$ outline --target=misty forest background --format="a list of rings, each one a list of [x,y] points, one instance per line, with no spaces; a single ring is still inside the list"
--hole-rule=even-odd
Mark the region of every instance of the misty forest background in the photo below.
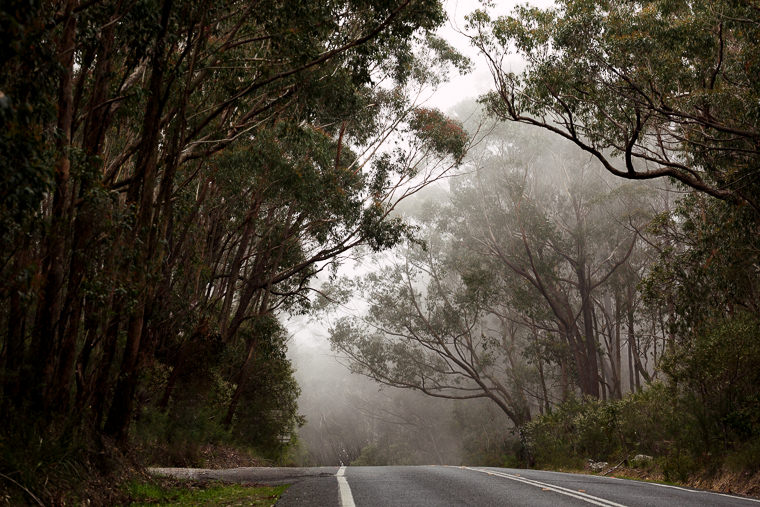
[[[0,485],[8,498],[61,502],[94,476],[116,474],[130,464],[203,466],[225,451],[269,464],[472,464],[580,468],[589,459],[646,466],[675,481],[726,470],[756,473],[760,466],[760,6],[755,0],[560,0],[551,8],[520,7],[509,13],[489,5],[468,15],[465,33],[491,73],[493,91],[444,113],[423,102],[449,76],[468,73],[472,64],[436,32],[448,19],[438,0],[214,1],[163,0],[7,1],[0,8],[0,390]],[[313,329],[314,339],[292,343],[292,328]],[[509,58],[517,53],[526,69],[513,74]],[[336,367],[334,354],[353,372]]]

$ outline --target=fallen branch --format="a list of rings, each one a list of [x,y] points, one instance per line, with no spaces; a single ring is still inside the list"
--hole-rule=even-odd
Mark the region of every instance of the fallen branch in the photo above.
[[[627,461],[627,457],[626,459],[624,459],[615,466],[611,468],[605,472],[600,475],[605,476],[617,469]]]
[[[0,472],[0,476],[11,482],[23,490],[36,501],[37,504],[44,507],[43,502],[28,489],[24,486],[10,477]]]

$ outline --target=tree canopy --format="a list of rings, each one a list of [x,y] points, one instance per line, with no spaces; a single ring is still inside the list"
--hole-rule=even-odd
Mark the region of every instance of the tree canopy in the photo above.
[[[631,1],[605,0],[562,0],[550,9],[520,7],[511,14],[492,18],[483,10],[470,14],[469,23],[474,32],[473,42],[487,58],[496,88],[486,99],[497,116],[542,127],[570,140],[602,162],[609,172],[628,179],[672,178],[690,187],[722,199],[747,203],[757,209],[758,168],[760,142],[758,97],[760,93],[756,76],[760,73],[758,8],[753,2],[658,0]],[[528,67],[519,75],[502,67],[502,58],[513,50],[525,58]]]
[[[415,389],[432,396],[457,399],[487,398],[493,401],[518,427],[576,391],[588,396],[619,398],[626,389],[637,389],[633,381],[625,386],[623,370],[650,380],[652,359],[664,348],[662,330],[653,329],[636,287],[654,252],[638,235],[664,201],[651,188],[637,184],[615,182],[597,163],[565,141],[556,142],[548,132],[538,136],[528,126],[496,125],[482,144],[468,151],[468,171],[450,180],[450,189],[415,215],[425,245],[395,250],[398,259],[380,258],[374,272],[356,281],[355,290],[370,304],[367,313],[340,318],[331,329],[331,342],[357,371],[390,386]]]
[[[275,458],[284,450],[271,442],[293,433],[299,421],[295,401],[297,390],[285,353],[286,339],[276,317],[285,309],[301,312],[309,306],[309,283],[315,274],[358,244],[380,251],[412,233],[410,226],[389,216],[399,201],[458,165],[469,141],[457,123],[415,102],[421,88],[435,85],[450,68],[465,70],[467,61],[432,32],[446,20],[438,0],[253,1],[118,0],[56,2],[4,3],[0,10],[2,76],[0,82],[0,220],[3,260],[0,266],[0,405],[7,419],[1,434],[2,442],[57,439],[60,435],[111,436],[125,445],[137,430],[158,442],[225,438],[263,448]],[[406,142],[393,145],[400,132]]]

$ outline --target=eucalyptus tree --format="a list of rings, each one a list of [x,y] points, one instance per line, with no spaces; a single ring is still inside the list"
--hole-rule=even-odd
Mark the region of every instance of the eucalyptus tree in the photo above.
[[[626,340],[638,356],[629,360],[629,368],[647,375],[652,371],[644,366],[651,351],[638,346],[645,316],[635,287],[651,256],[639,244],[641,231],[657,208],[654,190],[636,185],[612,185],[592,159],[567,144],[513,125],[498,124],[481,144],[469,151],[470,171],[450,180],[450,192],[428,212],[417,215],[427,247],[398,251],[398,261],[381,260],[379,268],[359,282],[369,306],[365,316],[340,318],[331,330],[333,347],[346,355],[355,370],[391,386],[416,389],[438,398],[490,398],[518,427],[530,420],[533,412],[552,410],[551,406],[577,390],[584,395],[620,397],[623,391],[621,354]]]
[[[172,396],[171,374],[180,375],[188,351],[246,343],[225,377],[233,389],[245,390],[257,349],[267,341],[255,323],[300,298],[317,266],[362,243],[381,249],[399,240],[409,229],[387,217],[400,198],[460,161],[467,137],[439,113],[414,107],[410,88],[434,81],[436,68],[467,64],[431,32],[445,20],[440,2],[430,0],[297,2],[75,1],[33,3],[30,10],[3,7],[1,15],[13,39],[1,55],[10,71],[0,78],[4,152],[3,163],[3,222],[12,232],[2,237],[10,246],[2,267],[2,405],[19,421],[71,423],[125,438],[134,411],[139,382],[146,369],[164,368],[164,398]],[[382,150],[394,130],[408,128],[410,152]],[[229,398],[228,419],[235,417],[236,396]],[[24,180],[19,195],[14,178]]]
[[[486,282],[476,283],[465,260],[449,258],[448,246],[439,238],[427,236],[427,249],[411,247],[400,253],[400,258],[366,276],[359,285],[370,306],[365,316],[341,317],[329,331],[332,346],[347,357],[353,370],[392,387],[413,389],[433,397],[462,400],[484,398],[492,400],[517,427],[530,420],[530,408],[521,385],[519,370],[513,366],[520,361],[520,348],[512,327],[506,327],[488,311],[493,289]]]
[[[549,9],[519,7],[511,14],[502,13],[493,19],[484,9],[470,14],[473,42],[488,59],[496,88],[487,99],[498,117],[537,126],[567,139],[597,159],[611,174],[630,179],[673,178],[682,184],[718,198],[747,203],[757,209],[757,168],[759,152],[757,88],[760,12],[752,2],[702,0],[690,2],[663,0],[561,0]],[[504,56],[514,51],[528,62],[525,71],[517,75],[502,65]]]
[[[701,439],[706,445],[697,454],[719,450],[714,435],[721,434],[724,448],[745,440],[757,425],[757,408],[747,396],[745,377],[735,384],[737,368],[757,371],[756,346],[748,337],[755,332],[759,313],[750,296],[757,284],[758,184],[760,145],[758,93],[760,11],[754,2],[646,0],[636,1],[561,0],[549,9],[523,7],[492,17],[482,9],[469,17],[474,43],[489,61],[495,87],[486,100],[497,117],[542,128],[570,141],[594,157],[613,175],[630,179],[671,178],[689,193],[656,219],[646,236],[657,263],[648,270],[621,271],[627,276],[642,278],[650,315],[640,329],[650,328],[643,344],[649,341],[656,357],[657,334],[667,336],[666,350],[660,349],[661,366],[672,382],[674,401],[686,399],[699,431],[687,439]],[[504,56],[515,51],[528,61],[524,73],[512,73],[502,65]],[[647,368],[637,364],[634,372],[646,377]]]
[[[510,288],[505,295],[522,314],[522,324],[541,323],[541,327],[552,330],[566,347],[575,376],[582,393],[598,397],[604,365],[600,365],[600,338],[599,311],[604,301],[608,312],[614,307],[636,299],[635,280],[627,281],[627,298],[609,298],[604,294],[612,289],[610,282],[629,266],[633,252],[638,250],[636,230],[646,223],[654,208],[649,189],[632,186],[614,186],[605,178],[591,159],[546,135],[523,138],[525,129],[514,129],[511,143],[493,142],[482,159],[483,168],[473,176],[461,180],[451,198],[459,218],[451,222],[456,226],[466,250],[473,250],[492,260],[493,273],[504,273]],[[608,344],[606,357],[616,362],[615,371],[619,370],[621,362],[615,358],[620,345]],[[629,322],[632,337],[635,323]],[[611,320],[620,323],[620,314]]]
[[[760,327],[760,310],[756,296],[760,282],[758,236],[755,231],[757,215],[749,206],[738,207],[698,194],[692,194],[680,200],[670,213],[659,215],[652,226],[653,242],[659,249],[656,261],[642,282],[642,291],[649,308],[663,310],[664,328],[671,338],[659,365],[670,381],[674,401],[683,411],[685,418],[684,434],[693,440],[692,448],[695,453],[711,452],[720,457],[724,452],[757,446],[757,432],[760,427],[760,412],[757,401],[758,366],[760,362],[760,349],[757,338]]]
[[[255,327],[255,322],[284,308],[299,310],[308,307],[309,281],[320,268],[317,263],[328,261],[358,245],[368,243],[374,249],[384,248],[413,232],[406,224],[387,217],[397,202],[448,169],[459,157],[455,151],[450,155],[428,137],[435,135],[461,151],[465,140],[456,126],[433,111],[418,109],[412,112],[412,122],[419,122],[422,114],[427,119],[410,131],[404,151],[364,161],[348,146],[337,147],[336,141],[318,129],[300,127],[284,120],[251,142],[243,143],[214,158],[210,171],[205,201],[193,204],[193,219],[177,238],[179,242],[192,242],[194,237],[205,245],[201,251],[176,249],[179,255],[185,255],[185,261],[176,263],[177,272],[166,278],[181,284],[182,290],[174,292],[184,319],[172,318],[179,328],[164,334],[169,342],[195,333],[188,327],[213,321],[223,343],[229,344],[246,335],[242,364],[231,380],[235,387],[223,422],[230,425],[249,377],[256,374],[252,368],[256,349],[266,337],[257,332],[240,333],[242,327]],[[368,145],[375,147],[388,133],[385,127],[378,132],[379,140]],[[377,96],[378,107],[398,109],[399,104],[382,104]],[[190,203],[196,200],[196,190],[188,190]],[[395,121],[405,111],[395,110],[392,115]],[[362,169],[368,162],[375,165],[374,170]],[[336,154],[339,149],[340,163],[336,166]],[[173,389],[171,377],[166,389]],[[453,134],[444,129],[454,126]]]

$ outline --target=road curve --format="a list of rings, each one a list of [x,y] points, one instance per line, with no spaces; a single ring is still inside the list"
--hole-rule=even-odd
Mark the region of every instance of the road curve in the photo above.
[[[250,468],[219,470],[185,469],[151,469],[157,474],[198,479],[215,479],[238,482],[265,484],[292,484],[276,505],[283,507],[361,507],[506,506],[544,506],[548,507],[571,506],[638,507],[651,506],[760,507],[760,500],[693,489],[599,476],[530,470],[483,467],[436,466],[387,466],[381,467]]]

